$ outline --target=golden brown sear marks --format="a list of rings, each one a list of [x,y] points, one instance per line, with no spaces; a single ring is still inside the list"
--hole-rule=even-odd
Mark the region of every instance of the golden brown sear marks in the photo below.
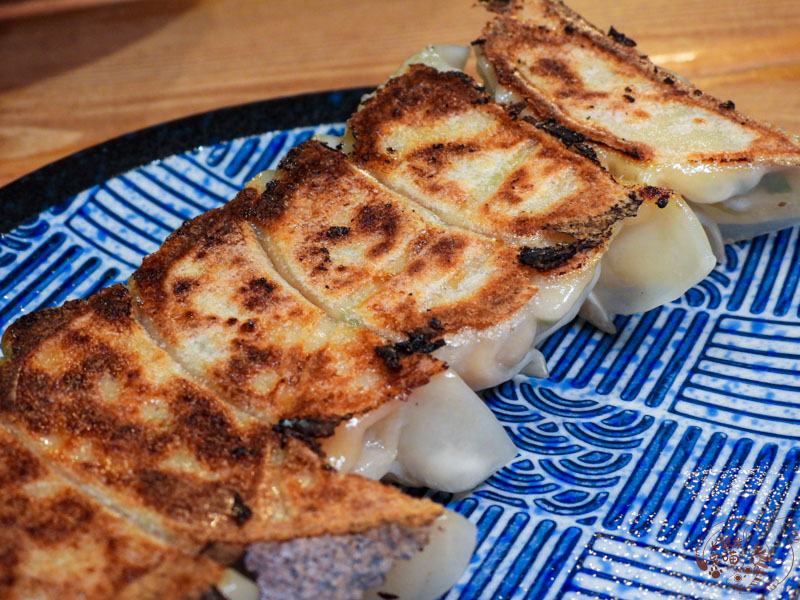
[[[0,596],[5,600],[88,598],[92,600],[186,600],[197,598],[215,583],[221,574],[221,568],[203,556],[186,554],[148,535],[114,514],[69,484],[28,451],[4,428],[0,428]]]
[[[364,413],[391,399],[402,399],[445,366],[428,356],[405,356],[400,370],[389,370],[373,349],[386,342],[371,332],[332,319],[289,286],[276,272],[250,225],[244,220],[242,211],[252,204],[254,190],[245,190],[225,208],[210,211],[184,224],[133,274],[131,285],[138,314],[184,368],[217,391],[221,397],[247,412],[274,424],[283,419],[313,419],[335,423],[354,414]],[[331,226],[319,231],[306,259],[318,269],[325,269],[330,258],[320,250],[351,235]],[[368,227],[388,227],[375,221],[383,217],[364,215]]]
[[[661,162],[678,158],[689,163],[722,163],[757,159],[797,165],[800,156],[800,146],[779,129],[749,118],[735,110],[735,103],[712,97],[649,61],[632,40],[612,27],[606,35],[558,0],[514,0],[498,11],[500,15],[486,26],[475,47],[493,67],[500,85],[524,98],[527,108],[541,120],[551,120],[587,138],[589,142],[616,151],[630,159],[645,162]],[[686,146],[687,136],[693,136],[692,146]]]
[[[466,330],[480,330],[504,322],[517,312],[536,292],[527,269],[519,265],[515,248],[446,224],[425,209],[392,192],[348,162],[347,157],[316,142],[307,142],[292,150],[280,167],[277,184],[268,184],[249,210],[255,225],[262,230],[273,258],[311,299],[342,318],[357,320],[380,332],[398,338],[437,319],[444,335]],[[347,228],[348,234],[331,238],[323,234],[333,227]]]
[[[441,72],[425,65],[412,65],[405,73],[388,81],[348,122],[354,141],[352,159],[388,186],[422,204],[449,223],[501,239],[509,243],[537,247],[578,243],[585,251],[605,241],[620,218],[634,214],[639,202],[592,159],[592,150],[581,143],[576,144],[587,156],[567,150],[566,143],[492,102],[468,76],[459,72]]]
[[[4,336],[4,349],[10,358],[0,366],[0,421],[14,431],[26,445],[81,486],[136,523],[185,548],[196,550],[211,542],[240,544],[324,533],[348,533],[391,521],[412,525],[430,521],[440,510],[432,504],[417,501],[378,483],[329,472],[306,442],[308,424],[288,421],[275,428],[237,411],[188,378],[166,352],[153,343],[132,316],[132,302],[123,286],[113,286],[84,301],[67,302],[63,307],[35,313],[14,323]]]

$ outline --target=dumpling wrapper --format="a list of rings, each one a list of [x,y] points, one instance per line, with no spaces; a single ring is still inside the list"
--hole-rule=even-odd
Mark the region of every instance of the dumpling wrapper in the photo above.
[[[141,530],[189,556],[218,545],[243,549],[252,543],[279,542],[305,537],[357,534],[389,523],[414,530],[434,522],[443,508],[427,500],[410,498],[398,490],[361,477],[336,473],[292,429],[269,426],[219,401],[210,391],[190,379],[132,318],[132,302],[123,286],[113,286],[86,300],[69,302],[60,308],[36,312],[19,319],[4,335],[3,346],[7,358],[0,365],[0,421],[28,451],[69,479],[72,485]]]
[[[475,47],[479,57],[479,68],[499,102],[524,102],[527,110],[541,120],[549,120],[580,135],[612,173],[626,181],[666,187],[680,193],[718,224],[724,241],[734,241],[800,223],[800,146],[797,139],[770,125],[754,120],[735,110],[734,102],[722,101],[700,91],[680,77],[656,66],[639,52],[634,41],[612,28],[607,36],[558,0],[515,0],[505,4],[501,16],[488,24]]]
[[[591,302],[605,315],[606,329],[611,324],[609,314],[643,312],[675,299],[706,276],[716,262],[697,218],[679,197],[659,188],[622,186],[597,163],[595,153],[588,145],[570,140],[567,132],[525,118],[490,101],[477,84],[438,54],[438,47],[429,47],[407,60],[394,77],[366,99],[350,120],[342,143],[355,162],[389,187],[432,211],[448,223],[500,239],[512,245],[537,249],[539,269],[532,271],[538,289],[536,343],[573,318],[594,286]],[[584,310],[583,315],[601,324],[596,316]]]
[[[139,529],[76,488],[28,450],[5,427],[0,427],[0,518],[4,524],[0,532],[0,596],[5,600],[87,598],[91,600],[199,600],[221,577],[223,568],[204,556],[184,552]]]
[[[536,248],[536,267],[528,273],[539,289],[534,310],[537,343],[564,322],[572,319],[590,288],[599,261],[618,220],[628,214],[633,214],[641,199],[615,183],[611,177],[592,162],[565,149],[559,142],[527,123],[509,116],[500,106],[490,102],[472,80],[457,70],[442,71],[433,46],[408,59],[409,65],[366,100],[350,120],[343,143],[353,161],[391,189],[431,211],[448,224],[500,240],[513,248]]]
[[[132,276],[130,286],[134,294],[136,313],[148,330],[187,371],[217,392],[219,397],[262,421],[282,427],[293,426],[310,438],[323,439],[330,463],[338,469],[379,479],[392,469],[410,475],[400,481],[415,485],[421,480],[434,489],[455,492],[473,488],[514,457],[517,451],[500,424],[480,399],[439,361],[422,352],[398,357],[398,369],[391,369],[375,350],[388,342],[365,328],[331,318],[292,287],[279,275],[244,216],[252,190],[247,190],[225,207],[205,213],[181,226]],[[442,424],[437,440],[413,434],[406,424],[418,419],[414,413],[428,411],[430,402],[447,403],[454,412],[463,415],[459,430]],[[429,458],[405,469],[406,456],[390,436],[382,437],[375,432],[394,429]],[[379,443],[384,451],[382,461],[371,461],[370,469],[357,469],[355,463]],[[452,453],[435,452],[435,444],[445,441]],[[371,438],[364,438],[367,426],[373,426]]]
[[[535,300],[536,290],[528,269],[518,262],[518,249],[460,228],[446,225],[430,211],[389,190],[349,162],[346,156],[312,140],[290,151],[276,175],[265,174],[249,184],[257,191],[247,219],[254,224],[276,269],[303,294],[335,318],[363,325],[393,342],[381,351],[388,364],[411,349],[435,350],[434,355],[441,358],[475,390],[504,382],[529,361],[531,344],[536,334]],[[437,340],[440,336],[447,343],[441,348]]]
[[[395,490],[363,478],[344,476],[323,468],[324,461],[299,439],[299,431],[270,425],[228,406],[202,386],[189,378],[164,350],[158,347],[133,318],[132,301],[123,286],[113,286],[86,300],[68,302],[62,307],[29,314],[11,326],[2,340],[8,358],[0,367],[3,398],[0,419],[25,445],[92,494],[142,526],[188,548],[201,548],[210,541],[243,545],[266,538],[274,540],[325,533],[350,532],[353,528],[347,509],[351,500],[363,507],[366,520],[389,521],[405,513],[404,525],[423,525],[439,514],[440,508],[426,502],[415,503]],[[334,492],[341,495],[341,505],[328,505],[318,499]]]

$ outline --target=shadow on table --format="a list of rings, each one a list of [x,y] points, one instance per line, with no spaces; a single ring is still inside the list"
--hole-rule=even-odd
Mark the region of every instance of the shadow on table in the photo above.
[[[79,67],[113,53],[162,28],[196,4],[198,0],[136,0],[75,9],[0,21],[0,57],[0,91],[23,87],[65,71]]]

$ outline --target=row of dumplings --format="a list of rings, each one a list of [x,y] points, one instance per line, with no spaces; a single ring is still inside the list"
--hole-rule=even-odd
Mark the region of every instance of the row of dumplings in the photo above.
[[[138,268],[126,287],[115,286],[90,299],[22,319],[4,337],[5,360],[0,364],[2,447],[25,455],[58,494],[85,491],[92,511],[114,508],[102,519],[108,531],[123,531],[138,552],[164,552],[208,571],[194,582],[199,593],[211,583],[228,598],[317,597],[330,583],[320,563],[357,547],[380,571],[350,572],[341,581],[372,597],[434,598],[450,587],[467,565],[475,545],[475,527],[448,510],[352,475],[457,493],[472,489],[514,458],[517,449],[476,392],[522,373],[546,378],[548,366],[536,346],[579,314],[605,331],[613,331],[613,315],[643,312],[679,298],[724,258],[723,244],[797,223],[800,149],[792,139],[721,104],[637,55],[633,41],[616,31],[605,36],[554,0],[506,3],[474,45],[485,88],[463,73],[468,49],[430,46],[409,59],[382,87],[364,98],[342,138],[320,138],[293,148],[275,171],[261,173],[228,205],[187,222]],[[209,562],[196,549],[230,555],[230,546],[247,549],[245,560],[261,591],[223,561]],[[141,544],[127,521],[159,538]],[[148,577],[173,577],[150,560]]]

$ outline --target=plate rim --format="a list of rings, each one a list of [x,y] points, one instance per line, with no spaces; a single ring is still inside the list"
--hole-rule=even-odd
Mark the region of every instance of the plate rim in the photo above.
[[[373,90],[373,86],[310,92],[222,107],[168,121],[126,133],[83,149],[47,164],[0,187],[0,236],[47,209],[69,199],[82,191],[132,169],[172,155],[204,146],[276,130],[315,125],[327,122],[346,121],[355,110],[362,96]]]

